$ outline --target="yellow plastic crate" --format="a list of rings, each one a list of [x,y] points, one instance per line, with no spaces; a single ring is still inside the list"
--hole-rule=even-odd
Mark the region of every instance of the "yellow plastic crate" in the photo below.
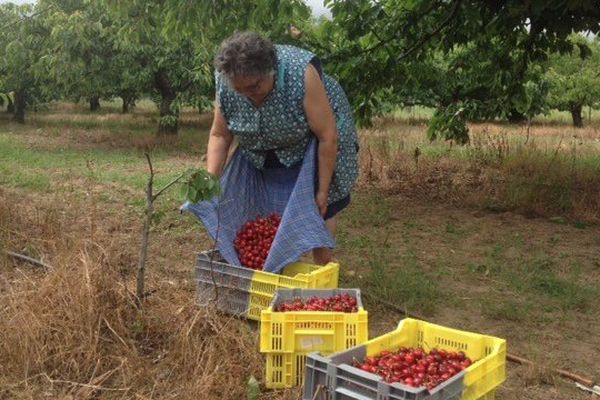
[[[260,342],[260,352],[311,352],[318,351],[324,354],[328,354],[350,348],[368,341],[368,312],[364,309],[358,289],[294,289],[292,290],[278,290],[270,307],[261,313]],[[275,307],[282,302],[296,298],[308,299],[314,296],[323,297],[330,297],[339,294],[349,294],[357,299],[358,313],[301,311],[293,312],[274,312]]]
[[[364,310],[358,289],[278,289],[276,294],[269,308],[261,312],[260,343],[260,351],[266,353],[266,387],[271,389],[288,388],[301,386],[304,378],[305,363],[307,354],[317,351],[327,354],[343,350],[365,343],[368,339],[368,313]],[[275,312],[274,307],[281,302],[295,298],[302,298],[306,299],[314,296],[325,297],[347,293],[352,295],[357,299],[358,313],[300,311],[294,312]]]
[[[467,368],[463,383],[464,388],[462,400],[492,400],[496,388],[506,380],[506,340],[498,338],[450,328],[414,319],[407,318],[400,322],[398,328],[394,331],[371,340],[365,343],[367,356],[377,355],[383,351],[400,347],[422,347],[426,350],[433,348],[437,348],[457,351],[462,350],[470,359],[479,360]]]
[[[268,308],[277,288],[337,288],[339,276],[339,264],[332,263],[322,266],[299,262],[291,264],[283,269],[281,275],[262,271],[257,271],[229,264],[223,261],[218,254],[213,257],[212,269],[210,265],[210,252],[203,252],[198,255],[196,266],[197,296],[197,302],[201,305],[209,304],[215,297],[213,278],[219,289],[217,308],[224,312],[258,321],[262,310]]]
[[[297,262],[290,265],[284,268],[281,275],[260,271],[255,271],[252,280],[250,290],[250,301],[248,313],[248,318],[256,320],[260,320],[261,316],[261,311],[269,307],[278,288],[337,288],[339,277],[339,264],[335,263],[329,263],[324,266],[319,266],[312,264]]]
[[[266,373],[265,386],[270,389],[280,389],[301,386],[303,383],[305,365],[307,353],[266,353]]]
[[[495,390],[493,390],[478,398],[476,399],[479,400],[495,400]]]

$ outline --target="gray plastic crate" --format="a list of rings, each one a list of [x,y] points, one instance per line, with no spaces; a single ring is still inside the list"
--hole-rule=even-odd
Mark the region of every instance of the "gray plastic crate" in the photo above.
[[[250,303],[250,290],[254,271],[250,269],[239,267],[226,263],[222,258],[218,252],[214,254],[211,273],[210,259],[211,251],[207,251],[199,254],[197,258],[195,276],[197,283],[197,303],[202,306],[208,305],[215,297],[213,278],[218,288],[218,296],[216,304],[216,308],[221,311],[231,314],[243,317],[247,317]]]
[[[276,306],[287,301],[298,298],[305,300],[315,296],[324,298],[339,295],[348,294],[357,299],[357,308],[363,308],[360,289],[346,289],[342,288],[338,289],[303,289],[299,288],[289,289],[280,289],[277,290],[271,303],[271,307],[275,310]]]
[[[463,381],[466,372],[462,371],[436,387],[431,392],[425,388],[414,388],[398,383],[391,384],[386,382],[378,375],[366,372],[352,366],[354,360],[362,360],[366,358],[366,346],[358,346],[351,349],[337,353],[329,357],[324,357],[316,353],[308,354],[306,361],[303,400],[459,400],[462,395],[464,386]]]

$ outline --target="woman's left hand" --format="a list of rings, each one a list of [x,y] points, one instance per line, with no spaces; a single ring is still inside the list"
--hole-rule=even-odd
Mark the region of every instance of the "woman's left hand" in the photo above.
[[[328,197],[328,193],[319,191],[316,195],[316,203],[319,210],[321,216],[324,217],[327,210]]]

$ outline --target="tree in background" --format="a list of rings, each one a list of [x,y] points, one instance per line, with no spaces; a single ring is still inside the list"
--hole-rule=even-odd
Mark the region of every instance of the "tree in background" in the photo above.
[[[26,106],[42,101],[43,93],[41,88],[46,80],[41,63],[42,58],[46,51],[50,34],[48,27],[43,22],[43,15],[38,6],[27,5],[17,5],[9,3],[0,5],[0,26],[4,27],[0,40],[0,73],[3,83],[3,92],[13,92],[14,108],[13,120],[24,124]]]
[[[51,50],[45,60],[45,65],[50,75],[65,97],[77,99],[83,98],[89,101],[91,111],[97,110],[100,106],[99,99],[118,97],[122,99],[122,111],[126,112],[143,93],[148,93],[151,87],[150,75],[145,72],[138,50],[132,51],[118,41],[118,33],[122,27],[116,20],[111,19],[107,9],[101,2],[91,2],[84,0],[39,0],[43,5],[54,5],[53,12],[46,18],[52,27]]]
[[[549,104],[554,108],[571,113],[574,127],[583,127],[582,110],[584,106],[595,107],[600,103],[600,44],[599,39],[589,40],[580,35],[574,35],[571,39],[576,45],[571,53],[565,54],[551,54],[548,61],[548,69],[546,75],[550,85]]]
[[[105,1],[123,27],[118,34],[118,47],[135,55],[139,59],[145,73],[151,77],[152,85],[152,97],[159,106],[160,111],[159,134],[176,134],[178,130],[178,113],[182,105],[192,103],[200,108],[208,103],[214,94],[212,62],[215,50],[222,40],[237,30],[253,29],[266,33],[272,38],[281,36],[281,32],[287,32],[295,16],[310,16],[309,8],[302,2],[297,0],[263,0],[255,2],[249,2],[242,0],[224,0],[207,2],[170,0],[166,1],[141,1],[119,2],[112,0]]]
[[[320,31],[327,40],[322,46],[331,50],[326,68],[335,72],[348,92],[360,121],[366,122],[383,110],[381,101],[390,92],[405,92],[411,90],[410,86],[424,77],[419,70],[423,65],[427,66],[438,52],[445,59],[447,71],[459,75],[466,85],[454,85],[461,97],[445,106],[442,102],[436,111],[439,126],[444,126],[443,120],[456,127],[446,137],[461,142],[466,141],[464,123],[467,111],[478,109],[479,97],[486,92],[492,93],[498,100],[492,107],[504,104],[502,113],[517,114],[517,107],[525,103],[530,62],[546,59],[547,51],[569,51],[573,45],[567,38],[570,33],[580,31],[599,32],[600,7],[592,0],[577,0],[558,4],[541,0],[506,0],[498,2],[426,0],[383,0],[375,2],[368,0],[328,0],[327,4],[332,11],[333,20],[328,28]],[[424,82],[436,83],[437,79],[425,77]],[[422,90],[424,84],[417,84],[413,91]],[[436,90],[433,84],[428,91],[433,94]],[[461,52],[469,53],[469,57],[460,57]],[[435,66],[423,70],[436,70]]]

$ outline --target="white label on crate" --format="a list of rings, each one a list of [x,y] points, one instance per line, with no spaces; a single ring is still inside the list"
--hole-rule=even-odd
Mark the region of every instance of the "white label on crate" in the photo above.
[[[313,348],[324,344],[324,342],[323,338],[319,337],[308,337],[310,338],[305,338],[301,339],[301,346],[304,350]]]

